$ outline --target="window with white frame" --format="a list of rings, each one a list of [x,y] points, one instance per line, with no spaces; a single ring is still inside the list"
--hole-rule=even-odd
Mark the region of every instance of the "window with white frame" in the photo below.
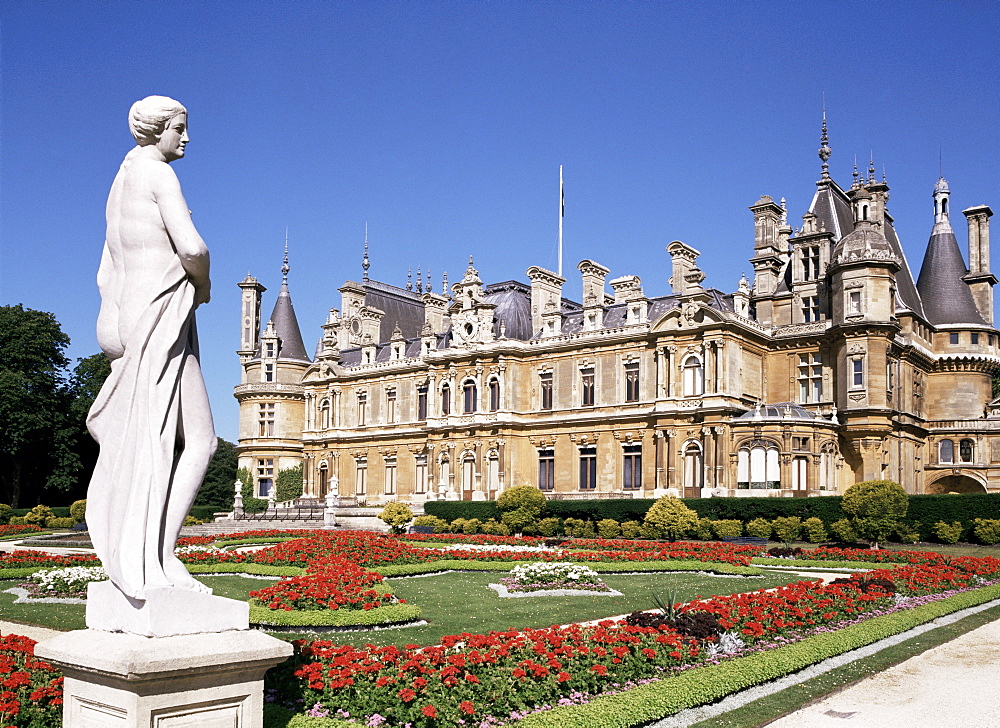
[[[390,388],[386,390],[386,421],[391,424],[397,422],[397,412],[396,405],[397,403],[396,388]]]
[[[792,490],[807,490],[808,457],[803,456],[799,456],[792,459],[791,486]]]
[[[799,354],[798,370],[799,400],[801,404],[820,402],[823,398],[823,384],[822,357],[820,353]]]
[[[592,446],[588,446],[579,448],[579,486],[580,490],[596,490],[597,463],[597,456],[596,447]]]
[[[696,355],[692,354],[685,359],[682,366],[683,372],[683,396],[697,396],[704,393],[704,368],[702,360]]]
[[[273,488],[274,482],[274,462],[272,458],[257,459],[257,497],[262,498],[267,498],[270,494]]]
[[[595,403],[595,371],[593,366],[581,368],[581,406],[593,406]]]
[[[737,464],[737,488],[742,489],[775,489],[780,488],[780,474],[779,451],[775,443],[765,440],[756,440],[739,448]]]
[[[847,292],[846,309],[847,315],[860,315],[862,312],[862,291],[859,289],[852,289]]]
[[[539,467],[538,486],[540,490],[546,491],[550,491],[554,490],[554,449],[540,449],[538,452],[538,463]]]
[[[427,491],[428,477],[428,458],[426,454],[417,454],[415,458],[414,492],[417,494],[425,494]]]
[[[384,494],[388,496],[396,495],[397,477],[397,461],[395,456],[390,457],[386,457],[384,461]]]
[[[368,396],[366,392],[357,392],[357,423],[359,427],[364,427],[367,423],[367,414]]]
[[[639,363],[637,362],[627,362],[624,366],[625,390],[625,402],[639,402]]]
[[[814,280],[820,278],[820,248],[817,246],[803,246],[801,249],[802,269],[803,281]]]
[[[641,444],[627,444],[623,446],[623,490],[639,490],[642,486],[642,448]]]
[[[367,458],[356,458],[356,469],[355,492],[356,496],[364,496],[367,492],[368,466]]]
[[[701,445],[696,441],[689,441],[684,445],[683,454],[683,484],[685,489],[702,488],[704,483],[703,451]]]
[[[857,355],[849,357],[848,361],[850,369],[849,373],[851,389],[861,389],[865,387],[864,355]]]
[[[331,428],[331,407],[329,399],[325,399],[321,402],[320,409],[320,420],[322,429],[326,430]]]
[[[275,437],[276,403],[258,403],[258,437]]]

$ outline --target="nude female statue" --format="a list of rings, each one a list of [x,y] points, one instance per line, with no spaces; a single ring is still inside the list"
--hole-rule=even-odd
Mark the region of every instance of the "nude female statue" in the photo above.
[[[182,157],[188,140],[186,108],[168,97],[151,96],[133,104],[128,121],[137,145],[127,154],[112,185],[106,208],[107,232],[98,278],[102,301],[97,327],[98,343],[111,360],[111,373],[89,413],[88,427],[102,448],[88,492],[87,521],[95,549],[113,585],[130,598],[143,601],[149,587],[173,587],[209,592],[174,555],[175,542],[203,478],[217,442],[198,356],[194,309],[210,300],[209,252],[193,224],[177,178],[169,164]]]

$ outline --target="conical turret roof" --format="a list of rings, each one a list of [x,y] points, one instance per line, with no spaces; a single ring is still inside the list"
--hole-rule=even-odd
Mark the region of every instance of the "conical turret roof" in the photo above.
[[[923,303],[925,316],[933,324],[963,324],[982,325],[986,324],[978,310],[969,287],[962,279],[968,272],[967,268],[949,219],[946,205],[939,205],[936,209],[935,222],[928,244],[917,283],[917,288]],[[942,178],[935,187],[935,198],[948,194],[947,183]]]
[[[278,360],[289,360],[310,362],[311,360],[306,352],[300,330],[292,303],[287,282],[283,282],[269,320],[273,325],[279,339]]]

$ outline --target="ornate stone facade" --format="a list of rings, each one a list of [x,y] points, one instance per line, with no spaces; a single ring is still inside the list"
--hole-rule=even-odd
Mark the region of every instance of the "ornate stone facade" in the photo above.
[[[754,206],[753,284],[743,278],[733,293],[704,287],[696,250],[678,240],[666,246],[674,267],[668,294],[648,297],[639,276],[625,275],[604,283],[610,269],[593,261],[581,261],[583,303],[562,298],[563,277],[533,265],[525,271],[529,281],[484,285],[471,260],[461,281],[435,294],[430,283],[395,287],[364,277],[341,287],[340,309],[330,309],[314,361],[305,357],[286,286],[262,335],[248,342],[246,333],[259,316],[261,287],[249,277],[244,283],[243,383],[235,391],[241,407],[240,458],[266,488],[279,469],[305,463],[305,496],[321,497],[334,487],[341,497],[373,504],[391,500],[490,499],[509,485],[535,484],[555,497],[651,497],[673,492],[689,497],[834,495],[860,479],[896,479],[910,492],[980,492],[1000,488],[1000,417],[1000,403],[991,402],[991,376],[1000,366],[1000,335],[993,325],[987,206],[968,209],[972,270],[967,269],[950,225],[948,185],[941,179],[934,191],[934,226],[919,279],[915,284],[886,206],[889,187],[870,170],[845,191],[827,173],[828,148],[824,135],[822,176],[800,229],[790,227],[784,206],[765,195]]]

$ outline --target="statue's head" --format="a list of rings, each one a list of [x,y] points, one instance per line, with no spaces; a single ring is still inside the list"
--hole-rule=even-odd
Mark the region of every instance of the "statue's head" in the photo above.
[[[132,106],[129,113],[129,124],[131,132],[139,146],[145,146],[156,143],[169,121],[178,115],[187,113],[185,107],[175,100],[168,97],[153,95],[136,102]]]

